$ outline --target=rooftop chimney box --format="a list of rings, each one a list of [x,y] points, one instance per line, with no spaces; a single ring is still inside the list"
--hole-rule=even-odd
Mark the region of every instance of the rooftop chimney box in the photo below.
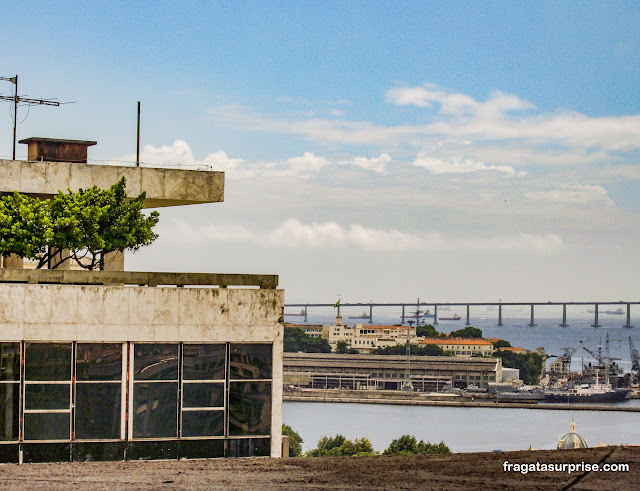
[[[35,161],[66,162],[79,163],[87,163],[87,147],[96,145],[96,141],[73,140],[32,137],[20,141],[19,143],[28,144],[28,161]]]

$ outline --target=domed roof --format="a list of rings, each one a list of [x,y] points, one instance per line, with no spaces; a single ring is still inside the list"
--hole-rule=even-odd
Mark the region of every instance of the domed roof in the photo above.
[[[566,449],[589,448],[586,440],[575,432],[576,425],[573,420],[571,423],[571,431],[562,437],[558,442],[557,449]]]

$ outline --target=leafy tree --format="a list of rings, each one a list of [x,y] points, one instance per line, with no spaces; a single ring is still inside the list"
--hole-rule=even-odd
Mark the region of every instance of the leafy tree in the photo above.
[[[492,343],[495,350],[503,347],[510,347],[512,346],[510,342],[507,341],[502,339],[498,339],[497,341]]]
[[[447,454],[451,453],[449,448],[442,441],[438,444],[432,444],[421,440],[418,442],[414,436],[408,435],[404,435],[396,439],[393,440],[390,445],[383,453],[385,455],[399,455],[422,454]]]
[[[351,348],[348,345],[346,341],[342,340],[338,340],[336,344],[336,348],[335,352],[339,354],[358,354],[359,352],[357,349]]]
[[[480,329],[470,326],[468,326],[463,329],[449,333],[451,337],[462,338],[482,338],[482,332]]]
[[[289,327],[285,325],[283,343],[284,341],[284,351],[298,353],[296,352],[317,353],[327,353],[331,352],[331,348],[327,340],[322,338],[315,338],[308,335],[301,329],[297,328]]]
[[[294,430],[289,426],[283,423],[282,428],[282,434],[288,436],[289,436],[289,455],[293,457],[301,456],[302,452],[302,446],[303,440],[301,436]]]
[[[147,216],[142,212],[146,192],[127,200],[125,177],[105,191],[95,186],[86,190],[60,192],[51,199],[43,200],[18,193],[0,199],[0,256],[14,254],[22,258],[36,260],[38,269],[47,265],[51,269],[55,269],[68,260],[73,260],[86,269],[104,269],[104,259],[108,253],[127,250],[134,251],[151,244],[158,236],[152,230],[159,220],[159,214],[154,211]],[[60,251],[69,251],[63,257]]]
[[[521,353],[515,353],[507,351],[496,351],[493,356],[501,358],[504,367],[512,368],[516,368],[520,370],[520,378],[527,384],[534,384],[538,383],[542,370],[543,358],[536,353],[531,353],[527,354]]]
[[[365,437],[361,438],[356,438],[354,442],[339,434],[334,437],[330,437],[324,436],[318,441],[317,448],[307,452],[307,456],[314,457],[337,456],[361,456],[374,454],[374,450],[369,439]]]
[[[426,344],[428,345],[411,345],[411,355],[422,356],[445,356],[445,353],[439,346]],[[404,355],[406,352],[406,345],[397,345],[395,346],[380,347],[375,349],[370,352],[375,355]]]
[[[434,337],[438,337],[440,334],[435,328],[434,326],[429,324],[430,325],[422,325],[417,327],[416,330],[416,335],[420,337],[427,337],[431,338]]]

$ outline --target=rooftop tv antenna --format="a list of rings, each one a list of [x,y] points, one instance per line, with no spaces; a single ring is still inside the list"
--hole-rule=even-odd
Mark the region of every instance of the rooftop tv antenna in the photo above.
[[[0,77],[0,80],[8,81],[14,84],[14,95],[10,96],[6,96],[0,95],[0,100],[12,101],[14,105],[13,120],[13,150],[12,159],[16,160],[17,119],[17,110],[19,105],[36,105],[59,106],[61,103],[57,101],[48,99],[40,99],[23,97],[18,95],[18,74],[13,77]]]

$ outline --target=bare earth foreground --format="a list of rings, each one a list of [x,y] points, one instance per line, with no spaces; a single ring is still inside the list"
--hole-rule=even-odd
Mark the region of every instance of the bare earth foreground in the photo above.
[[[473,488],[496,489],[633,489],[640,480],[640,447],[607,447],[593,449],[562,451],[534,451],[456,454],[444,457],[415,456],[350,458],[234,459],[42,464],[0,465],[0,486],[5,489],[89,489],[93,490],[134,489],[426,489],[466,489]],[[571,474],[559,472],[532,472],[525,474],[503,471],[503,461],[514,463],[629,463],[630,472],[575,472]]]

